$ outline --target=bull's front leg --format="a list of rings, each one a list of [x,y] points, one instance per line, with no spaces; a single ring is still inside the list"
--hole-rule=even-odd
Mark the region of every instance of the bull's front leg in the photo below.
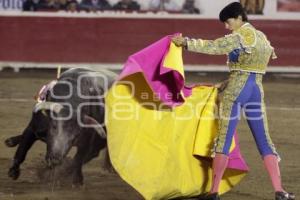
[[[37,139],[34,133],[29,126],[24,131],[22,135],[22,139],[20,140],[19,145],[15,154],[11,168],[9,169],[8,176],[12,178],[14,180],[18,179],[18,178],[20,175],[20,166],[24,161],[26,157],[26,154],[33,144]]]
[[[83,160],[85,155],[84,154],[84,149],[79,146],[76,154],[73,159],[72,166],[71,165],[72,175],[72,185],[76,187],[83,185],[84,178],[83,175],[82,170]]]
[[[104,153],[104,155],[102,159],[103,159],[102,166],[103,169],[110,173],[116,173],[115,169],[114,169],[109,156],[108,147],[107,147],[103,149]]]
[[[86,153],[85,157],[84,158],[84,164],[85,164],[91,160],[99,156],[101,150],[102,154],[100,157],[100,166],[102,170],[100,170],[104,173],[109,172],[109,173],[113,173],[115,172],[111,163],[109,156],[107,145],[107,139],[102,138],[100,135],[95,132],[95,131],[92,130],[87,133],[83,134],[87,137],[85,138],[90,138],[87,147],[89,147],[85,149]]]
[[[93,158],[97,156],[98,156],[100,149],[102,148],[98,141],[99,141],[99,136],[91,131],[86,130],[81,133],[76,143],[77,148],[77,152],[73,159],[71,170],[72,170],[72,182],[74,186],[78,186],[83,185],[84,178],[82,172],[82,166]],[[96,142],[99,145],[95,145]]]

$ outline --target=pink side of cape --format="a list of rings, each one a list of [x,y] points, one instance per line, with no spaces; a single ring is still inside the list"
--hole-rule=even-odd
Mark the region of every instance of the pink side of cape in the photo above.
[[[184,79],[180,73],[164,66],[163,65],[163,61],[165,56],[168,51],[172,35],[163,38],[129,57],[120,75],[119,80],[138,72],[143,73],[146,80],[153,92],[159,97],[161,101],[168,105],[172,107],[180,105],[184,102],[184,97],[190,96],[192,92],[192,88],[188,87],[184,85]]]

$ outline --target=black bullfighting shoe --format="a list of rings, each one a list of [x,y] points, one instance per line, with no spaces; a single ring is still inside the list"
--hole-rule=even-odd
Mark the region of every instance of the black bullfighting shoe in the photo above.
[[[293,193],[281,192],[276,192],[275,195],[275,200],[295,200],[295,195]]]
[[[196,199],[200,200],[220,200],[220,198],[218,194],[219,193],[211,193],[213,194],[208,194],[200,196]]]

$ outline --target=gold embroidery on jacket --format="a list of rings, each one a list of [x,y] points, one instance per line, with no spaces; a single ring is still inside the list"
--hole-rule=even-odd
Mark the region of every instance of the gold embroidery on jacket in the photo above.
[[[252,72],[265,73],[270,57],[276,58],[276,53],[275,55],[274,49],[270,44],[265,35],[265,34],[260,31],[255,29],[251,24],[247,23],[242,26],[242,27],[230,34],[215,40],[192,39],[188,39],[187,44],[187,49],[190,51],[208,54],[215,55],[228,55],[232,51],[236,49],[240,49],[240,54],[237,62],[228,61],[228,65],[231,70],[239,70]]]

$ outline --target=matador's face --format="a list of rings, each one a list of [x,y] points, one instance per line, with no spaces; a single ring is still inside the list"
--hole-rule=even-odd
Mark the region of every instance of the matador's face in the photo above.
[[[229,18],[226,20],[224,24],[225,24],[225,28],[231,31],[234,31],[240,28],[244,23],[242,20],[241,16],[240,16],[236,18]]]

